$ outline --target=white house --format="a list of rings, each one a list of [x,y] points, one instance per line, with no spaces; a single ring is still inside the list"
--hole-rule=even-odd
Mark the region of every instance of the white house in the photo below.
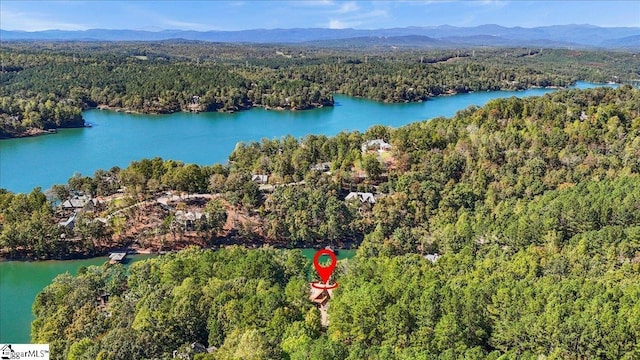
[[[349,201],[354,199],[358,199],[360,202],[365,203],[375,204],[375,198],[373,194],[368,192],[351,192],[345,197],[345,201]]]
[[[391,150],[392,146],[381,139],[373,139],[375,140],[370,140],[362,144],[361,149],[363,153],[367,152],[370,149],[375,149],[379,151],[387,151]]]
[[[254,181],[255,181],[260,184],[266,184],[268,181],[268,175],[260,174],[253,174],[251,180]]]
[[[90,198],[84,195],[80,196],[75,196],[64,201],[61,206],[65,209],[82,209],[90,200]]]

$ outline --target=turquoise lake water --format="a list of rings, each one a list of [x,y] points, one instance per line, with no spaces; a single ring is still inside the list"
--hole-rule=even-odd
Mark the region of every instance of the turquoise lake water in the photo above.
[[[18,261],[0,262],[0,343],[29,343],[30,337],[30,323],[34,319],[31,308],[37,294],[50,284],[57,275],[68,272],[74,276],[82,266],[101,265],[108,261],[108,257],[99,257],[90,259],[59,261],[22,262]],[[129,257],[127,265],[151,257],[151,255],[137,255]]]
[[[372,125],[380,124],[396,127],[416,121],[442,116],[448,117],[471,105],[483,105],[491,99],[509,97],[539,96],[555,90],[549,89],[532,89],[518,92],[484,92],[435,98],[423,103],[387,104],[336,95],[336,107],[304,111],[288,112],[257,109],[231,114],[215,113],[156,115],[140,115],[94,110],[84,112],[85,120],[95,125],[91,128],[60,130],[57,134],[37,137],[5,140],[0,141],[0,187],[17,192],[27,192],[37,185],[45,189],[56,183],[65,183],[76,171],[89,176],[98,168],[108,169],[114,166],[124,167],[134,160],[159,156],[191,163],[205,164],[224,163],[237,142],[281,137],[290,134],[297,137],[313,134],[333,135],[344,130],[364,131]],[[105,258],[85,260],[30,262],[0,262],[0,343],[28,343],[32,318],[31,307],[36,295],[57,275],[68,271],[75,274],[81,266],[102,264]],[[587,88],[601,85],[579,82],[576,88]],[[353,256],[345,251],[344,256]]]
[[[30,325],[34,318],[31,309],[36,296],[46,286],[58,275],[66,272],[75,275],[82,266],[103,265],[109,259],[105,257],[89,259],[57,261],[23,262],[17,261],[0,262],[0,343],[30,343]],[[338,260],[352,258],[355,254],[355,250],[346,250],[340,249],[337,256]],[[147,259],[156,255],[135,255],[128,257],[127,266],[137,261]],[[303,255],[311,261],[317,249],[300,249]]]
[[[448,117],[471,105],[482,105],[494,98],[536,96],[555,91],[551,89],[532,89],[523,91],[480,92],[435,98],[421,103],[386,104],[368,100],[336,95],[334,107],[303,111],[269,111],[258,108],[231,114],[223,113],[178,113],[167,115],[141,115],[95,110],[84,111],[83,115],[86,121],[93,124],[92,128],[62,129],[57,134],[0,141],[0,187],[16,192],[28,192],[37,185],[44,190],[57,183],[64,183],[76,172],[91,176],[99,168],[108,169],[114,166],[126,167],[131,161],[158,156],[165,158],[206,165],[225,162],[238,141],[255,141],[265,138],[279,138],[288,134],[299,138],[309,134],[334,135],[344,130],[355,130],[364,131],[374,124],[381,124],[396,127],[417,121],[442,116]],[[575,85],[579,88],[593,87],[597,85],[581,82]]]

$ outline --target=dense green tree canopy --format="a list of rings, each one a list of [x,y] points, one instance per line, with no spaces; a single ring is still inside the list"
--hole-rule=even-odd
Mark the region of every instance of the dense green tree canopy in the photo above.
[[[0,138],[26,135],[30,130],[82,126],[81,109],[98,106],[147,113],[168,113],[178,111],[236,111],[256,106],[286,109],[304,109],[333,105],[333,92],[387,102],[421,101],[441,94],[505,89],[524,89],[536,86],[567,86],[578,80],[603,82],[636,80],[640,60],[632,54],[619,52],[513,49],[441,50],[424,51],[409,50],[369,53],[301,47],[252,46],[169,41],[152,43],[30,42],[4,42],[0,54],[4,62],[0,80]]]
[[[329,304],[329,327],[320,326],[318,310],[308,301],[310,263],[296,250],[257,249],[189,250],[134,264],[128,273],[121,267],[91,267],[77,277],[62,275],[36,297],[32,341],[50,343],[57,358],[92,359],[170,358],[173,351],[192,353],[194,341],[214,348],[210,354],[191,354],[196,359],[272,358],[313,359],[540,359],[634,359],[640,357],[640,138],[640,90],[625,85],[619,88],[563,91],[537,98],[495,100],[481,108],[468,108],[450,119],[436,119],[393,129],[376,127],[365,133],[341,133],[334,137],[312,136],[240,144],[231,155],[229,166],[197,166],[156,159],[134,162],[127,168],[99,172],[93,177],[75,176],[68,185],[110,194],[122,186],[139,189],[130,196],[143,199],[158,189],[180,188],[184,191],[211,191],[218,197],[205,208],[212,216],[206,226],[216,227],[225,219],[223,200],[259,220],[253,236],[287,244],[323,245],[346,238],[358,239],[357,256],[339,265],[335,277],[340,285]],[[37,189],[30,194],[0,193],[2,247],[14,252],[28,247],[35,254],[44,254],[57,246],[59,228],[50,224],[47,198]],[[357,165],[378,159],[370,151],[362,155],[361,144],[372,138],[383,138],[392,144],[393,166],[381,166],[378,176],[354,177]],[[373,191],[378,195],[375,205],[344,201],[345,193],[357,190]],[[268,188],[247,184],[254,173],[270,174]],[[330,172],[316,170],[312,165],[329,162]],[[96,298],[109,294],[105,306]]]

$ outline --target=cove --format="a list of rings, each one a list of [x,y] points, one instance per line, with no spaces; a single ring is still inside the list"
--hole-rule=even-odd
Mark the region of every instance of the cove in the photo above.
[[[363,131],[376,124],[398,127],[413,122],[441,116],[450,117],[460,110],[472,105],[480,106],[495,98],[539,96],[556,89],[531,89],[523,91],[480,92],[439,97],[420,103],[387,104],[335,94],[335,106],[305,111],[278,111],[256,108],[231,114],[223,113],[178,113],[167,115],[142,115],[92,109],[82,113],[85,120],[93,124],[93,128],[61,129],[57,134],[28,138],[9,139],[0,141],[0,187],[15,192],[28,192],[38,185],[44,190],[55,184],[65,183],[75,172],[91,176],[99,168],[107,170],[113,166],[126,167],[131,161],[159,156],[164,158],[205,165],[225,163],[238,142],[258,141],[263,138],[278,138],[289,134],[295,137],[302,137],[309,134],[335,135],[341,131]],[[604,85],[579,82],[573,87],[582,89]]]
[[[37,294],[50,284],[55,277],[66,272],[75,275],[81,267],[104,264],[108,260],[107,256],[89,259],[61,261],[48,261],[26,262],[14,261],[0,262],[0,343],[30,343],[30,324],[34,318],[31,310]],[[152,255],[133,255],[125,265],[127,266],[133,263],[154,256]]]
[[[37,294],[45,288],[58,275],[67,272],[75,276],[80,268],[93,265],[101,265],[108,261],[107,257],[101,257],[92,259],[53,261],[25,262],[16,261],[0,262],[0,343],[30,343],[30,325],[34,318],[31,309]],[[339,249],[337,258],[341,260],[350,258],[355,255],[355,250],[347,250]],[[127,266],[135,262],[153,257],[155,255],[135,255],[129,257],[129,261],[124,265]],[[311,261],[317,249],[300,249],[303,256]]]

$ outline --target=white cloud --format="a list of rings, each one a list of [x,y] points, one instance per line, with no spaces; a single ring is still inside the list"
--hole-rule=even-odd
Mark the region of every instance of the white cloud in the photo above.
[[[184,30],[204,31],[211,30],[216,30],[216,27],[209,24],[198,23],[194,22],[188,22],[170,19],[164,19],[163,23],[166,26],[177,29]]]
[[[165,29],[189,30],[198,31],[221,30],[213,24],[183,20],[164,12],[159,12],[152,8],[142,6],[134,1],[127,3],[123,10],[126,13],[131,17],[143,17],[147,23],[153,26]]]
[[[311,0],[309,1],[293,1],[289,3],[288,4],[288,5],[296,7],[326,7],[331,6],[335,4],[335,1],[329,0]]]
[[[439,4],[455,2],[460,1],[458,0],[397,0],[396,3],[406,4],[415,5],[424,5]]]
[[[326,25],[330,28],[336,29],[345,28],[356,27],[361,25],[374,24],[381,18],[389,16],[387,10],[378,9],[366,12],[353,13],[338,17],[333,17],[329,18],[328,25]]]
[[[359,25],[361,23],[354,22],[356,23],[348,23],[338,19],[330,19],[328,26],[331,29],[342,29],[351,27]]]
[[[85,30],[90,28],[88,24],[67,22],[50,19],[48,14],[29,12],[15,12],[8,9],[2,9],[0,16],[0,23],[3,29],[8,30],[12,30],[14,29],[27,31],[60,30]]]
[[[479,5],[486,6],[495,7],[493,8],[498,8],[506,6],[509,2],[508,1],[500,0],[483,0],[479,1],[475,1],[470,3],[475,3]]]
[[[347,2],[342,4],[338,9],[336,12],[339,13],[343,14],[353,12],[358,10],[361,8],[353,1],[349,2]]]

